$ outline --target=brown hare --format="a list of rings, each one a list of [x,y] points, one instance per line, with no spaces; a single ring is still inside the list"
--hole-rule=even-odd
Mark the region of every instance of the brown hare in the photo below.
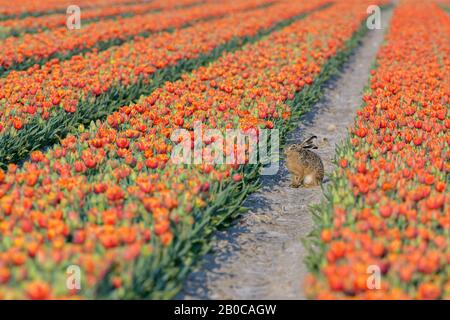
[[[312,136],[304,141],[300,144],[289,145],[284,152],[286,157],[286,166],[292,177],[291,187],[295,188],[304,187],[312,187],[321,185],[324,175],[324,167],[321,158],[310,149],[317,149],[317,147],[312,141],[318,137]]]

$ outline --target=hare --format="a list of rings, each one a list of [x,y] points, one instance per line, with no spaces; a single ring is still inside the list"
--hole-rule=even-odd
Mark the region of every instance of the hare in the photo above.
[[[324,176],[324,167],[321,158],[310,149],[317,149],[317,147],[312,141],[318,137],[312,136],[304,141],[300,144],[294,144],[287,147],[285,151],[286,161],[286,166],[292,176],[292,181],[290,186],[294,188],[302,187],[313,187],[321,184]]]

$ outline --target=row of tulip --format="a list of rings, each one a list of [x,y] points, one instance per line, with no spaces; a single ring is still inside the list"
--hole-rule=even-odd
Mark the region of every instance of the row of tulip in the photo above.
[[[173,1],[158,0],[154,1],[139,4],[131,4],[114,6],[86,8],[81,7],[81,18],[82,25],[101,19],[109,18],[113,18],[117,16],[128,16],[146,13],[150,11],[161,10],[165,10],[198,4],[199,0],[181,0]],[[16,18],[2,21],[0,21],[0,37],[4,38],[11,35],[17,36],[23,33],[34,33],[65,26],[68,18],[67,12],[63,12],[37,17],[31,16],[20,19]]]
[[[106,121],[93,123],[88,127],[80,126],[76,134],[68,136],[50,150],[33,152],[29,160],[19,166],[12,164],[0,176],[0,228],[2,235],[0,246],[0,294],[7,298],[26,297],[36,299],[74,296],[120,298],[165,298],[173,296],[198,256],[208,248],[208,237],[215,228],[237,212],[246,194],[254,189],[258,166],[216,165],[206,162],[200,165],[176,165],[169,161],[174,144],[170,138],[173,131],[180,128],[192,131],[195,122],[200,121],[203,128],[227,129],[276,128],[284,131],[293,111],[304,102],[315,100],[319,91],[317,85],[335,69],[339,52],[346,52],[346,45],[356,46],[354,36],[366,16],[365,9],[373,0],[341,1],[327,9],[319,11],[236,52],[227,54],[205,67],[201,67],[176,82],[169,82],[135,104],[121,108],[107,117]],[[81,290],[66,288],[66,267],[73,265],[81,267]],[[207,148],[215,139],[204,137],[202,146]],[[234,152],[228,148],[226,155]]]
[[[186,69],[193,69],[227,49],[232,49],[246,41],[257,38],[286,22],[290,22],[311,10],[318,8],[327,1],[321,0],[314,0],[307,3],[292,3],[284,2],[267,8],[234,14],[218,20],[204,22],[185,29],[158,34],[153,37],[130,42],[98,53],[89,53],[82,57],[78,56],[64,62],[52,61],[41,67],[37,66],[26,71],[10,73],[7,77],[0,80],[0,162],[4,164],[17,161],[26,156],[31,151],[50,143],[59,136],[65,135],[70,128],[81,123],[87,123],[113,111],[123,104],[127,104],[168,80],[176,79]],[[262,2],[251,0],[233,1],[229,8],[223,4],[219,6],[222,13],[238,7],[240,8]]]
[[[67,59],[76,54],[82,53],[96,49],[103,50],[114,45],[119,45],[138,36],[146,36],[157,32],[185,26],[198,20],[223,16],[227,14],[255,8],[273,0],[237,0],[224,3],[215,2],[174,10],[146,14],[130,17],[118,17],[113,20],[103,20],[86,25],[78,30],[70,30],[66,26],[34,34],[27,34],[17,37],[9,37],[0,41],[2,52],[0,59],[0,74],[13,69],[25,70],[37,63],[41,64],[54,58],[62,60]]]
[[[331,177],[327,202],[315,209],[317,225],[309,240],[311,254],[307,260],[312,271],[306,282],[310,297],[320,299],[356,298],[361,299],[450,299],[450,202],[449,183],[450,161],[449,73],[450,63],[450,16],[431,1],[404,0],[395,11],[386,43],[379,53],[362,108],[358,111],[348,139],[337,152],[336,160],[338,167]]]
[[[448,0],[440,4],[447,13],[450,13],[450,0],[449,2]]]
[[[35,0],[21,0],[19,5],[17,2],[13,2],[9,0],[0,0],[0,19],[4,17],[15,18],[44,15],[55,12],[65,12],[67,7],[74,4],[87,8],[94,7],[102,7],[114,5],[124,5],[138,2],[135,0],[76,0],[76,2],[72,1],[48,0],[39,1]]]
[[[444,7],[445,11],[446,10],[450,8],[450,1],[448,0],[436,0],[436,1],[439,5]]]

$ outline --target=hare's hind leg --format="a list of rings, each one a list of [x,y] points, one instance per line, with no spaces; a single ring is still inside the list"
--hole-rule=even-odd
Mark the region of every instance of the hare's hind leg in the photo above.
[[[321,184],[322,186],[324,176],[323,175],[323,174],[316,176],[316,185],[320,186]]]
[[[318,175],[311,174],[307,174],[309,175],[306,175],[303,181],[303,184],[305,188],[310,188],[315,187],[321,184],[320,178],[316,176]]]
[[[302,186],[302,180],[300,176],[294,175],[293,175],[291,179],[291,182],[290,187],[293,188],[300,188],[298,187]]]

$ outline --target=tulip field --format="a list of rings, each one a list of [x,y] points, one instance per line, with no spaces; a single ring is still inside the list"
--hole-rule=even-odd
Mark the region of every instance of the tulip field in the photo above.
[[[320,243],[312,251],[309,262],[314,271],[308,281],[308,289],[312,297],[320,299],[354,297],[360,298],[421,299],[450,299],[450,196],[448,182],[450,167],[450,120],[449,116],[450,62],[450,20],[447,13],[435,5],[425,2],[405,2],[395,11],[391,27],[386,37],[386,43],[379,53],[376,67],[372,72],[368,91],[357,114],[348,141],[344,142],[337,154],[338,170],[333,174],[328,196],[330,201],[316,209],[317,228],[311,238],[312,242]],[[383,276],[380,290],[366,290],[366,265],[380,265]]]
[[[367,7],[393,8],[393,16],[370,74],[362,101],[345,140],[336,147],[335,168],[323,186],[324,200],[310,209],[316,225],[303,242],[307,250],[305,292],[310,299],[450,299],[450,113],[450,2],[442,0],[302,0],[88,0],[22,0],[20,5],[0,0],[0,299],[171,299],[181,291],[184,281],[210,249],[216,231],[231,225],[246,212],[242,202],[260,187],[261,164],[217,163],[174,164],[170,158],[176,144],[171,135],[180,128],[192,133],[187,147],[194,149],[194,125],[200,122],[203,129],[230,130],[279,130],[283,141],[296,118],[315,107],[322,95],[325,83],[338,75],[342,67],[369,31],[366,25]],[[81,29],[70,30],[66,25],[66,7],[75,4],[81,8]],[[367,267],[375,266],[381,271],[381,286],[375,290],[367,286]],[[76,286],[70,286],[68,270],[75,265],[81,272]],[[215,143],[215,137],[200,141],[205,148]],[[236,154],[236,149],[223,146],[224,155]]]

